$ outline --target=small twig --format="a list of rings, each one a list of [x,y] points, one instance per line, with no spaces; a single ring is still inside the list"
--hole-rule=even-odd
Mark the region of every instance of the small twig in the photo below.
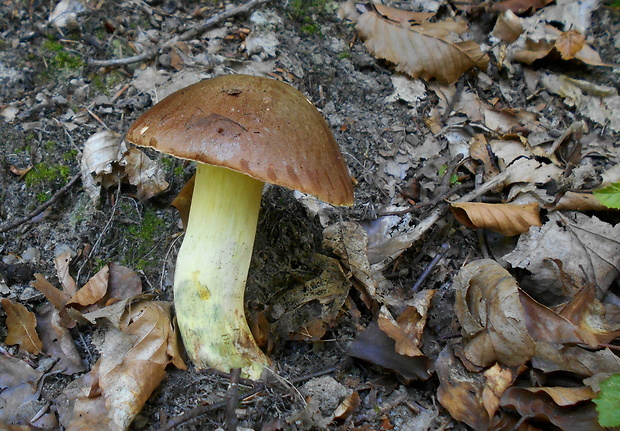
[[[36,208],[27,215],[26,216],[11,223],[9,223],[4,226],[0,227],[0,233],[4,233],[12,229],[30,221],[35,217],[40,214],[53,204],[60,199],[60,197],[73,187],[77,181],[81,178],[81,174],[76,174],[67,184],[60,189],[47,201]]]
[[[443,243],[441,246],[442,251],[435,256],[427,266],[419,277],[415,284],[413,285],[412,290],[414,293],[419,291],[420,287],[439,261],[443,258],[450,248],[450,245],[447,243]]]
[[[231,371],[230,384],[227,393],[227,402],[225,410],[225,428],[229,431],[235,431],[237,426],[238,421],[236,411],[239,399],[238,394],[238,384],[241,373],[241,368],[236,368]]]
[[[119,59],[103,60],[98,60],[90,59],[88,62],[89,65],[95,67],[114,67],[126,65],[150,59],[167,50],[174,46],[178,41],[184,41],[192,39],[214,26],[232,17],[246,12],[257,6],[270,2],[271,0],[252,0],[244,4],[224,11],[205,20],[195,27],[178,36],[172,38],[163,43],[160,47],[148,50],[141,54],[129,57]]]

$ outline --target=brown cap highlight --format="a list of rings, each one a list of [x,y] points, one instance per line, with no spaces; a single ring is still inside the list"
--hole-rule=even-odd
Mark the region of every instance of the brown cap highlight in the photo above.
[[[147,146],[180,158],[228,168],[248,175],[256,179],[314,195],[326,202],[336,205],[352,205],[353,193],[350,176],[342,155],[327,123],[318,111],[301,92],[286,84],[272,79],[245,75],[227,75],[202,81],[175,92],[152,107],[134,123],[127,134],[127,140],[139,146]]]

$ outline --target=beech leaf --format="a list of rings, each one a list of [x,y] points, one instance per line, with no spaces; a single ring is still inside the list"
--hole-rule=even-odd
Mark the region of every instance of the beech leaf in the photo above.
[[[398,70],[407,74],[414,78],[422,78],[426,80],[435,79],[442,83],[447,84],[453,83],[465,72],[474,67],[485,70],[489,61],[489,57],[481,51],[479,45],[473,41],[452,42],[447,38],[452,34],[464,31],[460,24],[451,21],[442,23],[426,23],[422,25],[414,25],[388,20],[376,11],[372,10],[359,16],[356,28],[365,43],[368,50],[377,57],[385,59],[395,64]]]
[[[539,214],[539,205],[534,202],[526,205],[508,204],[491,204],[472,202],[467,202],[463,203],[454,203],[450,205],[455,218],[465,225],[471,228],[482,228],[491,230],[507,236],[513,236],[527,232],[531,226],[542,226]]]
[[[165,369],[169,362],[180,368],[186,368],[179,354],[177,336],[170,319],[170,304],[161,302],[143,301],[131,305],[122,316],[117,327],[110,327],[100,348],[101,356],[91,371],[80,380],[78,384],[68,389],[65,394],[69,400],[75,400],[73,415],[61,418],[68,431],[83,429],[99,429],[103,428],[113,431],[126,430],[154,390],[165,376]]]
[[[36,318],[34,314],[28,310],[22,305],[18,303],[14,303],[8,299],[4,298],[0,301],[7,315],[6,324],[9,333],[5,339],[5,344],[10,345],[19,345],[20,348],[34,355],[42,354],[42,343],[36,331]]]

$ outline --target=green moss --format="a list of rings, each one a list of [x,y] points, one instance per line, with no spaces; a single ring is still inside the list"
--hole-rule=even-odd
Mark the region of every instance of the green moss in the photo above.
[[[68,69],[73,70],[80,69],[84,64],[84,63],[81,57],[66,50],[63,45],[56,41],[48,38],[43,44],[44,51],[45,50],[56,54],[50,57],[50,68],[61,69]]]
[[[301,27],[301,32],[312,35],[316,34],[320,34],[320,26],[317,24],[306,24]]]
[[[352,57],[351,53],[347,52],[341,52],[338,56],[338,57],[340,60],[344,59],[348,59]]]
[[[74,150],[70,150],[64,153],[62,157],[64,161],[72,161],[76,159],[78,152],[77,150],[73,149]]]
[[[37,164],[26,174],[25,179],[26,186],[29,188],[45,184],[66,185],[70,172],[70,168],[67,166],[50,166],[44,163]]]
[[[319,24],[324,17],[328,15],[333,15],[338,6],[337,2],[330,0],[292,0],[289,2],[288,11],[293,19],[303,24],[300,30],[303,33],[313,35],[321,35],[321,28]]]
[[[144,257],[153,249],[159,239],[165,225],[164,221],[158,216],[155,210],[149,209],[144,214],[140,223],[136,225],[129,226],[126,230],[127,238],[133,242],[133,256],[125,256],[125,264],[139,270],[146,270],[156,264]]]

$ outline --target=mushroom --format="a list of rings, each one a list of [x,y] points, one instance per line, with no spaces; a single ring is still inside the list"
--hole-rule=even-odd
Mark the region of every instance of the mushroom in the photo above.
[[[184,239],[178,255],[174,281],[174,300],[179,328],[189,357],[198,368],[212,367],[224,371],[240,367],[246,376],[256,379],[271,362],[254,341],[244,315],[244,292],[251,258],[264,182],[272,183],[313,195],[331,204],[343,206],[353,204],[353,192],[349,172],[329,127],[318,111],[301,92],[286,84],[272,79],[245,75],[228,75],[202,81],[175,92],[152,107],[132,125],[126,139],[139,146],[147,146],[180,158],[197,162],[194,190]]]

